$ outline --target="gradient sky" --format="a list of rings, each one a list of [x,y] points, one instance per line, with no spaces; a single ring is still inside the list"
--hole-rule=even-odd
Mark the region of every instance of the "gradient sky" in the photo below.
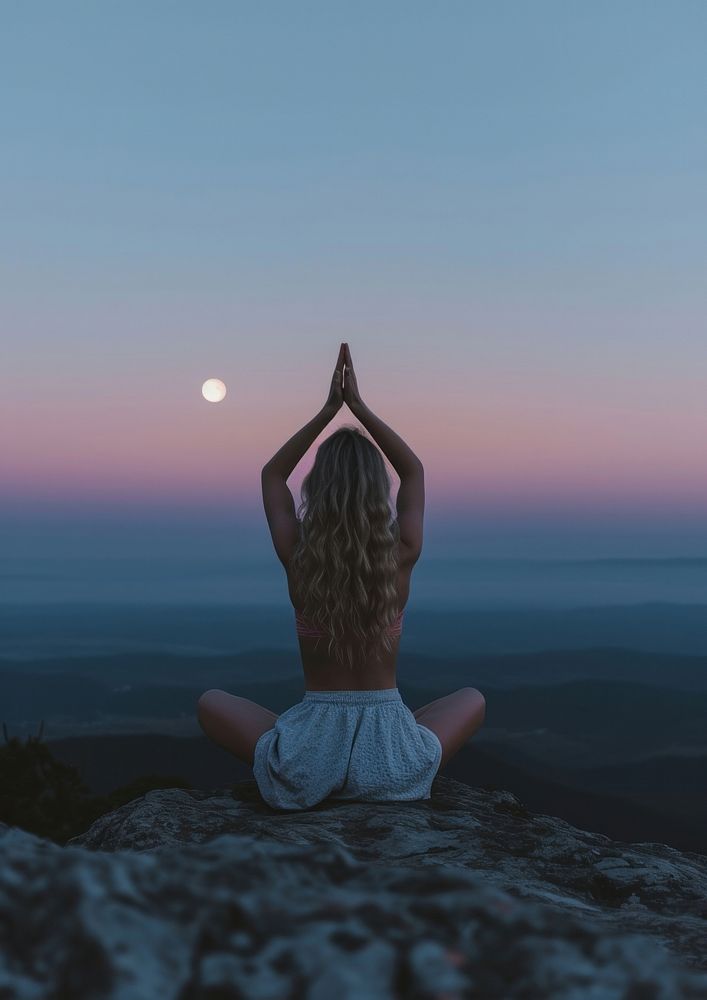
[[[148,549],[153,525],[169,525],[167,547],[189,534],[198,550],[215,524],[234,519],[268,543],[260,499],[260,466],[324,403],[340,340],[349,341],[364,400],[406,438],[426,466],[427,524],[433,539],[462,537],[484,555],[707,555],[707,61],[707,5],[701,1],[355,3],[124,2],[113,4],[65,1],[3,4],[0,63],[3,151],[0,160],[0,536],[19,552],[44,545],[66,525],[95,523],[106,538],[129,522]],[[214,375],[229,385],[225,402],[208,405],[200,395],[201,382]],[[318,441],[289,481],[296,500]],[[322,436],[355,420],[345,407]]]

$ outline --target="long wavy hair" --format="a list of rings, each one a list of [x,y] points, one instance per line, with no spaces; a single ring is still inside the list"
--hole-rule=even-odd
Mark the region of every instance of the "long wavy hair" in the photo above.
[[[399,528],[390,506],[390,478],[381,452],[355,425],[344,425],[320,444],[313,466],[303,481],[297,515],[301,525],[300,536],[291,558],[290,572],[303,616],[329,636],[328,653],[352,670],[361,657],[379,662],[383,651],[392,650],[392,641],[385,631],[398,614],[397,579],[398,575]]]

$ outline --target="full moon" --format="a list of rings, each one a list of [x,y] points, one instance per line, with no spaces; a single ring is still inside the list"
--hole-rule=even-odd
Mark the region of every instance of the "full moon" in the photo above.
[[[208,401],[216,403],[223,400],[227,392],[226,385],[220,379],[214,378],[210,378],[203,383],[201,392],[204,398]]]

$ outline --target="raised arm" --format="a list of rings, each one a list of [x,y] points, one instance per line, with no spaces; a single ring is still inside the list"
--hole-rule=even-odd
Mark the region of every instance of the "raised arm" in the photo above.
[[[388,459],[400,478],[400,484],[396,503],[401,546],[401,555],[408,564],[416,562],[422,550],[424,509],[425,505],[424,468],[419,458],[400,436],[377,416],[361,399],[351,359],[349,348],[346,343],[346,365],[344,369],[344,400],[354,414],[369,432]]]
[[[344,343],[345,361],[343,398],[349,408],[369,432],[401,478],[406,473],[422,469],[422,463],[412,450],[399,435],[380,419],[363,401],[359,390],[348,343]]]
[[[353,413],[369,432],[388,459],[401,479],[408,474],[423,469],[422,462],[401,437],[362,401],[351,407]]]

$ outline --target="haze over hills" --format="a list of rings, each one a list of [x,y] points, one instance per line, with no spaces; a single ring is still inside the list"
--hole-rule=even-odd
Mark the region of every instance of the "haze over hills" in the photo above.
[[[274,610],[286,608],[288,601],[285,577],[267,536],[257,548],[252,536],[259,540],[263,534],[262,516],[248,538],[205,538],[202,551],[193,551],[178,533],[163,540],[162,545],[146,539],[141,551],[133,551],[135,540],[126,540],[126,551],[115,552],[116,541],[104,530],[91,546],[88,541],[67,550],[38,551],[28,538],[17,552],[18,540],[3,536],[4,555],[0,573],[0,607],[79,604],[260,607]],[[454,545],[440,542],[436,529],[426,541],[423,553],[413,572],[410,604],[426,611],[496,610],[603,607],[641,603],[702,604],[707,600],[707,557],[491,558],[471,554],[482,548],[460,540]]]
[[[447,766],[447,774],[474,785],[488,783],[514,791],[532,807],[618,838],[665,841],[686,850],[707,851],[704,788],[707,784],[707,656],[661,651],[676,634],[684,647],[702,649],[705,609],[663,605],[626,608],[454,613],[410,612],[419,630],[429,627],[451,648],[473,633],[477,647],[514,644],[521,651],[431,655],[400,649],[397,686],[412,709],[462,685],[479,686],[487,698],[486,723],[478,735]],[[195,720],[196,699],[209,687],[221,687],[282,712],[302,698],[304,683],[293,636],[284,637],[281,649],[254,645],[266,622],[268,644],[278,639],[271,609],[193,608],[65,608],[2,610],[6,654],[0,665],[0,707],[12,735],[30,735],[44,719],[46,737],[59,757],[80,767],[95,790],[105,791],[149,772],[183,776],[203,788],[248,775],[249,768],[207,740]],[[34,639],[45,655],[37,660],[8,658],[32,620],[37,623]],[[642,637],[654,649],[588,645],[596,635]],[[123,635],[133,644],[133,651],[94,654],[80,642],[112,645],[112,637]],[[535,640],[562,642],[562,648],[524,650]],[[253,647],[238,651],[237,630],[242,623]],[[211,636],[210,653],[193,654]],[[167,650],[160,650],[159,634],[168,636]],[[442,617],[454,627],[437,631]],[[230,653],[215,652],[220,646],[233,645]],[[73,655],[50,655],[73,647]]]
[[[418,568],[407,607],[398,663],[398,687],[411,709],[466,684],[479,687],[487,697],[487,721],[470,745],[449,762],[447,774],[472,784],[494,783],[528,799],[529,808],[544,810],[612,836],[663,840],[689,850],[707,850],[704,792],[707,782],[707,602],[707,559],[501,560],[448,560]],[[143,564],[126,559],[110,584],[101,581],[98,563],[67,564],[64,574],[92,594],[93,601],[70,600],[73,584],[49,576],[52,600],[23,603],[21,589],[14,590],[15,601],[0,604],[0,715],[13,735],[35,734],[42,719],[45,737],[66,761],[78,764],[96,790],[105,791],[149,772],[182,775],[203,788],[249,774],[249,768],[207,741],[195,718],[196,700],[205,689],[218,686],[282,712],[302,698],[304,686],[292,613],[277,565],[257,576],[249,604],[223,598],[249,582],[217,558],[198,580],[208,583],[202,591],[191,582],[192,601],[173,600],[176,560],[154,565],[143,579],[143,601],[130,589]],[[269,587],[270,601],[257,604],[258,579]],[[5,588],[17,585],[17,575],[6,565]],[[36,579],[25,565],[27,586]],[[210,603],[213,584],[221,599]]]

